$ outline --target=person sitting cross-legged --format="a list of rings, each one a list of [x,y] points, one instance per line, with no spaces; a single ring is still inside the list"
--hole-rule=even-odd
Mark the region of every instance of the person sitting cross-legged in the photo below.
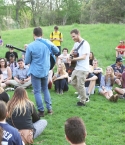
[[[14,69],[18,66],[17,62],[15,60],[15,55],[14,54],[10,54],[9,58],[8,65],[10,68],[13,75],[13,73]]]
[[[55,90],[57,94],[63,94],[64,91],[68,91],[68,73],[66,71],[65,64],[63,63],[59,64],[58,65],[57,69],[57,73],[55,73],[55,75],[53,77],[53,81],[55,86]]]
[[[26,129],[28,129],[32,134],[33,132],[33,139],[37,138],[43,131],[46,127],[47,125],[47,121],[44,119],[40,119],[40,117],[36,111],[35,107],[33,102],[29,100],[28,95],[25,89],[21,87],[17,87],[12,98],[8,103],[7,107],[8,111],[7,121],[11,126],[15,127],[19,130]],[[16,144],[14,145],[19,145],[17,144]],[[32,132],[31,131],[32,129]]]
[[[115,81],[116,76],[115,78],[114,73],[114,72],[112,67],[110,66],[109,65],[106,69],[106,74],[105,75],[101,77],[101,80],[99,89],[99,93],[103,95],[104,97],[110,101],[115,102],[117,102],[118,98],[118,94],[113,95],[113,93],[112,88]]]
[[[66,139],[69,143],[71,145],[86,145],[85,142],[85,138],[87,133],[86,132],[85,124],[84,123],[82,119],[78,117],[70,117],[72,118],[68,118],[65,123],[64,127],[65,131],[65,135]]]
[[[113,68],[114,72],[114,74],[116,77],[115,83],[119,85],[120,87],[121,85],[121,77],[124,70],[125,72],[125,66],[123,65],[123,61],[122,57],[117,57],[116,59],[116,63],[110,66]]]
[[[64,63],[66,68],[66,72],[68,72],[68,69],[71,63],[71,61],[69,61],[69,57],[68,50],[67,48],[63,48],[62,53],[62,54],[58,56],[58,64],[63,63]]]
[[[116,57],[124,57],[125,55],[125,44],[124,40],[122,40],[118,43],[120,44],[115,48],[116,52]]]
[[[27,65],[26,67],[23,61],[23,59],[18,59],[17,63],[18,61],[18,67],[15,68],[13,74],[13,76],[14,80],[8,80],[6,83],[10,85],[14,85],[16,87],[20,86],[24,88],[26,88],[31,85],[31,78],[32,77],[28,76],[28,72],[29,68]]]

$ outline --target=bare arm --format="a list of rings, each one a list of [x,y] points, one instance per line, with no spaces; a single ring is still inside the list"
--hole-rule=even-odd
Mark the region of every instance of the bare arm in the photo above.
[[[8,77],[6,81],[12,79],[12,73],[10,67],[7,67],[7,69]]]

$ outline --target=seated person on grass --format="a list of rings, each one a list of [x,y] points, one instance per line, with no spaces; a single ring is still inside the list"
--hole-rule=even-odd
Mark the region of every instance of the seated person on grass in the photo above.
[[[86,145],[85,141],[86,133],[87,135],[85,125],[82,119],[78,117],[73,117],[68,119],[67,119],[64,126],[65,132],[65,137],[67,141],[68,141],[70,145]]]
[[[22,59],[25,60],[25,54],[26,52],[22,52]],[[24,44],[24,50],[26,51],[26,49],[28,46],[28,44]]]
[[[123,40],[122,40],[118,43],[121,43],[115,48],[116,52],[116,57],[124,57],[125,55],[125,44]]]
[[[3,88],[7,87],[6,86],[6,85],[3,81],[3,75],[1,69],[0,72],[0,86]]]
[[[89,65],[93,66],[93,61],[95,58],[94,57],[94,53],[92,52],[90,52],[89,59]]]
[[[9,48],[9,51],[6,52],[5,57],[8,63],[9,61],[10,54],[14,54],[15,55],[15,59],[17,62],[18,56],[17,52],[15,52],[13,48]]]
[[[5,58],[1,58],[0,61],[0,69],[2,72],[3,79],[2,82],[3,84],[4,82],[7,86],[7,81],[11,79],[12,79],[12,74],[11,70],[9,66],[7,66],[7,62]]]
[[[15,68],[16,68],[18,64],[17,63],[15,60],[15,55],[14,54],[10,54],[9,58],[8,65],[10,68],[13,75],[13,72]]]
[[[23,145],[21,137],[17,129],[13,127],[7,123],[6,122],[6,118],[8,114],[7,111],[7,107],[5,103],[6,102],[0,101],[0,129],[3,135],[2,137],[2,141],[1,144],[4,145]]]
[[[57,73],[55,73],[55,75],[53,77],[53,82],[55,86],[55,90],[57,94],[63,94],[64,91],[68,91],[68,73],[66,71],[65,64],[63,63],[59,64],[58,63],[57,69]]]
[[[98,60],[94,59],[93,62],[93,73],[97,76],[96,85],[99,85],[100,86],[101,77],[103,72],[102,68],[98,67]]]
[[[115,78],[114,73],[114,72],[112,67],[110,66],[109,65],[106,69],[106,74],[101,77],[101,80],[99,89],[99,93],[105,97],[107,99],[113,102],[117,102],[118,98],[118,94],[113,95],[113,93],[112,88],[115,81],[116,76]]]
[[[115,93],[116,91],[119,95],[119,98],[124,99],[125,99],[125,72],[123,72],[122,75],[121,79],[122,78],[121,80],[122,84],[122,88],[116,87],[115,87],[114,91],[115,89]]]
[[[116,77],[115,83],[119,85],[120,87],[121,85],[121,78],[122,74],[125,69],[125,66],[123,65],[123,61],[122,57],[117,57],[116,59],[116,63],[110,66],[113,68],[114,72],[114,74]]]
[[[13,76],[14,80],[9,80],[8,79],[7,84],[12,85],[14,85],[16,87],[20,86],[24,88],[26,88],[31,85],[31,78],[32,77],[28,76],[28,72],[29,68],[28,66],[25,66],[23,59],[18,59],[17,63],[18,61],[18,67],[15,68],[13,74]]]
[[[69,57],[68,50],[67,48],[63,48],[62,53],[62,54],[58,56],[58,64],[63,63],[65,64],[66,70],[67,72],[68,70],[68,69],[71,63],[71,61],[69,61]]]

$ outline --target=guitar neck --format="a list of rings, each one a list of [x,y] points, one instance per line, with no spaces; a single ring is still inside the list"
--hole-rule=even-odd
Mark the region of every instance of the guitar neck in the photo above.
[[[24,52],[27,52],[24,50],[13,46],[14,49]]]

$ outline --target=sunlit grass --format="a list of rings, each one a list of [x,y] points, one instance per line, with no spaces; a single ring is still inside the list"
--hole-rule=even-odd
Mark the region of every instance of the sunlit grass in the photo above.
[[[72,116],[77,116],[82,117],[84,121],[87,129],[87,133],[86,144],[89,145],[125,145],[125,128],[124,130],[125,122],[125,100],[120,100],[116,103],[112,103],[107,100],[102,96],[99,95],[97,89],[95,94],[91,96],[90,101],[85,107],[80,107],[76,106],[76,102],[78,101],[76,97],[78,97],[74,94],[75,90],[71,85],[69,86],[70,90],[62,95],[57,95],[54,91],[54,87],[50,91],[52,99],[52,105],[54,113],[52,116],[47,115],[46,108],[45,111],[46,114],[44,118],[48,121],[48,126],[44,131],[41,136],[36,139],[34,145],[39,141],[43,141],[39,145],[68,145],[65,139],[64,128],[64,123],[66,119]],[[59,26],[60,30],[63,34],[64,38],[64,42],[62,42],[62,48],[67,47],[70,51],[73,46],[74,42],[72,40],[70,36],[70,31],[75,28],[79,29],[83,38],[89,42],[91,47],[91,51],[93,51],[95,56],[99,61],[99,65],[105,70],[106,66],[110,65],[115,63],[115,48],[118,44],[120,40],[125,40],[125,25],[118,25],[114,24],[106,25],[108,24],[86,25],[81,25],[76,24],[68,26]],[[8,43],[20,48],[23,48],[24,44],[33,41],[33,37],[32,32],[33,28],[26,29],[16,30],[3,31],[1,35],[4,41],[4,45]],[[49,38],[50,33],[53,31],[53,26],[49,26],[47,27],[43,27],[44,38]],[[0,57],[4,57],[5,53],[8,49],[3,46],[0,50]],[[32,88],[27,89],[28,93],[30,99],[35,102],[34,96],[31,92]],[[12,96],[14,92],[9,92],[10,96]],[[19,54],[21,57],[21,52],[17,51]]]

